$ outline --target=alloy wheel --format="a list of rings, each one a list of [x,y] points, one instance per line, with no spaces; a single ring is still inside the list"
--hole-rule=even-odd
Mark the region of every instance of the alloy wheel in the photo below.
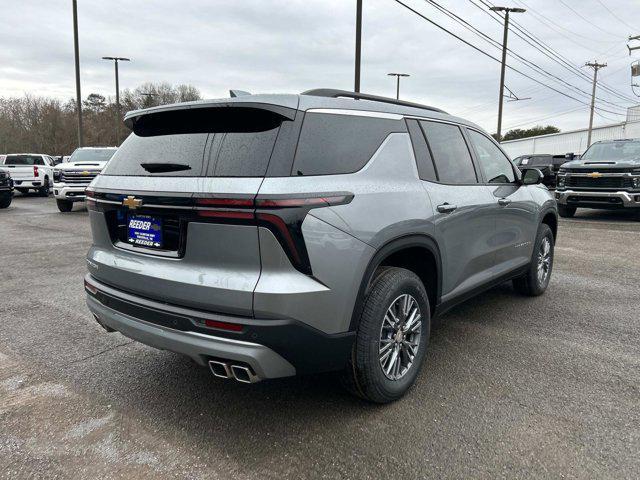
[[[413,364],[419,349],[422,327],[421,311],[417,302],[410,294],[403,294],[396,298],[388,308],[381,327],[379,345],[379,362],[385,376],[391,380],[398,380],[405,376]]]

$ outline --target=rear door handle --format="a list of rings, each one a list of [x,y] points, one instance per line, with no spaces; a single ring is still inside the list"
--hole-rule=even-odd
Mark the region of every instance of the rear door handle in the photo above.
[[[498,200],[498,204],[502,206],[505,206],[510,204],[511,202],[511,200],[506,198],[501,198]]]
[[[446,203],[439,205],[437,207],[438,212],[443,213],[450,213],[457,209],[457,206]]]

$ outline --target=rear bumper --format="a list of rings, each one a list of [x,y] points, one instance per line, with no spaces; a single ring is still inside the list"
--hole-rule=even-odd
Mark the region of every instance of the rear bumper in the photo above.
[[[640,192],[616,191],[612,192],[594,191],[583,191],[569,190],[557,191],[556,189],[555,196],[558,204],[562,205],[586,208],[601,208],[605,209],[618,208],[640,208]]]
[[[346,366],[354,339],[354,333],[328,335],[293,320],[280,320],[233,317],[176,306],[132,295],[101,283],[88,274],[84,279],[97,293],[86,290],[88,307],[101,323],[132,339],[153,347],[187,355],[203,366],[211,359],[231,360],[248,364],[260,379],[275,378],[322,371],[338,370]],[[232,332],[207,327],[203,324],[206,319],[242,325],[242,332]]]
[[[88,185],[76,186],[69,186],[65,184],[60,184],[54,183],[53,187],[54,189],[54,195],[56,199],[62,200],[73,201],[71,202],[84,201],[85,199],[85,192]]]

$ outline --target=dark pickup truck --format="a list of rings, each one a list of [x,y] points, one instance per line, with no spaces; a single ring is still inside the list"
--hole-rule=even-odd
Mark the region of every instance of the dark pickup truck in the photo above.
[[[558,172],[555,197],[557,201],[560,217],[572,217],[578,208],[613,209],[633,209],[640,213],[640,139],[624,139],[598,142],[591,145],[579,160],[575,160],[562,165]]]
[[[522,171],[529,168],[535,168],[541,171],[544,177],[542,183],[551,189],[556,188],[556,175],[561,165],[574,158],[574,154],[570,153],[565,155],[537,154],[523,155],[514,159],[514,162],[518,167]]]
[[[13,182],[10,174],[7,170],[0,168],[0,209],[7,208],[11,204],[13,195]]]

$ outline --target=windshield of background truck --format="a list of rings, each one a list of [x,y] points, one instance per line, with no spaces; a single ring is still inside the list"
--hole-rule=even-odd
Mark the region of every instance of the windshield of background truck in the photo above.
[[[594,161],[608,161],[627,160],[640,159],[640,141],[628,142],[611,142],[594,144],[582,155],[581,160],[593,162]]]
[[[106,162],[110,160],[110,159],[117,150],[114,148],[107,148],[103,149],[76,149],[68,160],[70,162],[82,162],[89,161],[102,162]]]

